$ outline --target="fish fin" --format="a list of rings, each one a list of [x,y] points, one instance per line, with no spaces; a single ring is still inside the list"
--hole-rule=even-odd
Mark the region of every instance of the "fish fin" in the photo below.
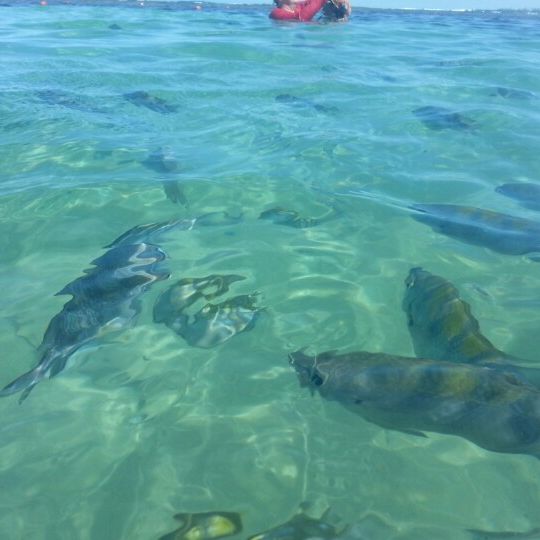
[[[392,431],[396,431],[400,432],[404,434],[415,436],[423,438],[428,438],[428,436],[424,433],[420,431],[414,430],[402,429],[398,429],[392,428]]]
[[[21,397],[19,399],[19,403],[22,403],[28,396],[33,387],[44,378],[42,370],[38,366],[20,376],[3,388],[0,392],[0,397],[4,397],[22,391]]]
[[[465,529],[471,534],[475,540],[481,540],[498,539],[502,540],[519,539],[540,540],[540,528],[535,528],[528,531],[521,532],[507,531],[500,531],[494,532],[475,529]]]

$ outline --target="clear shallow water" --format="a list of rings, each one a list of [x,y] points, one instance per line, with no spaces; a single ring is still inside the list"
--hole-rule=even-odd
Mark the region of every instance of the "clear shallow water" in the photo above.
[[[408,268],[419,265],[452,281],[472,307],[484,333],[503,351],[537,361],[539,265],[526,257],[506,256],[438,234],[398,207],[414,203],[466,204],[538,220],[538,214],[495,192],[496,186],[509,181],[539,181],[540,32],[536,13],[435,14],[356,10],[349,25],[276,25],[267,20],[267,7],[206,7],[198,12],[183,4],[171,10],[100,6],[4,6],[0,26],[3,71],[0,116],[2,292],[0,380],[3,386],[36,364],[43,330],[70,297],[53,295],[80,275],[114,238],[136,225],[221,211],[244,215],[241,223],[170,232],[158,242],[169,255],[170,280],[156,284],[141,297],[142,311],[135,326],[97,348],[75,354],[71,367],[38,386],[21,406],[16,396],[0,399],[0,538],[152,539],[175,528],[174,512],[241,511],[245,538],[288,519],[302,501],[311,501],[315,513],[327,507],[352,527],[350,538],[391,539],[470,538],[465,529],[526,530],[538,525],[540,466],[532,457],[491,454],[458,437],[431,435],[425,439],[382,429],[300,388],[286,354],[307,345],[313,353],[337,348],[413,355],[401,302]],[[152,323],[152,307],[159,294],[179,278],[234,273],[247,278],[233,287],[235,295],[258,291],[264,311],[253,328],[210,350],[191,347],[164,326]],[[262,211],[278,206],[315,218],[334,208],[338,217],[311,228],[297,229],[257,219]],[[473,129],[430,129],[411,111],[424,106],[445,107],[471,120]],[[165,114],[128,102],[122,95],[143,90],[168,102],[177,112]],[[177,172],[157,171],[141,163],[163,146],[177,162]],[[171,203],[163,192],[162,179],[179,179],[189,207]],[[520,90],[531,94],[501,95],[497,88]]]

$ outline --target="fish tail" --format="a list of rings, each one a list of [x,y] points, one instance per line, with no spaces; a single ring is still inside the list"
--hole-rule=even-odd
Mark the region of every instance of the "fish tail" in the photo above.
[[[0,391],[0,397],[8,396],[18,392],[22,392],[21,396],[18,403],[22,403],[28,396],[34,386],[44,378],[44,371],[38,366],[15,379],[1,390]]]

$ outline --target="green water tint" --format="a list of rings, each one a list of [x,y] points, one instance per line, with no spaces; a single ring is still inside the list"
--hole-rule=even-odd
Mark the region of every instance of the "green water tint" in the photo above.
[[[48,6],[20,2],[2,8],[2,52],[0,226],[2,303],[0,309],[1,380],[4,385],[36,366],[44,331],[69,298],[54,297],[124,231],[132,231],[117,242],[154,243],[169,256],[164,262],[171,280],[157,280],[141,295],[136,318],[111,341],[99,337],[73,354],[74,365],[34,389],[21,406],[16,395],[1,399],[0,454],[0,538],[108,540],[154,540],[182,526],[172,515],[228,510],[242,516],[240,540],[290,522],[301,501],[314,501],[314,519],[330,506],[349,525],[346,540],[467,540],[469,529],[505,534],[538,528],[540,464],[529,456],[488,452],[464,437],[433,433],[421,438],[377,426],[335,404],[301,391],[286,357],[292,351],[375,351],[409,358],[415,353],[400,305],[409,268],[419,265],[453,283],[491,343],[511,357],[535,360],[538,347],[538,267],[526,257],[510,255],[437,232],[410,217],[410,204],[445,203],[538,222],[535,212],[496,192],[497,185],[538,182],[538,52],[538,17],[524,13],[421,13],[355,9],[348,25],[278,25],[268,20],[269,5],[235,6],[99,1],[67,4],[51,0]],[[265,308],[254,327],[213,348],[194,347],[164,324],[153,322],[153,307],[161,294],[184,277],[240,276],[221,297],[200,300],[185,309],[193,317],[202,307],[261,291],[254,308]],[[473,126],[431,129],[413,112],[421,107],[441,107]],[[377,193],[407,209],[346,195],[359,190]],[[181,186],[189,206],[168,199],[164,182]],[[123,97],[138,91],[147,102],[136,104]],[[320,220],[334,207],[340,208],[337,219]],[[491,227],[486,216],[476,226]],[[258,217],[272,209],[269,220]]]

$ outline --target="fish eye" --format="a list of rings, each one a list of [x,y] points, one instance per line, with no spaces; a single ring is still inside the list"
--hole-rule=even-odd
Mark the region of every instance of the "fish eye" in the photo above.
[[[412,274],[408,276],[405,281],[405,284],[407,288],[412,288],[415,284],[415,279]]]

